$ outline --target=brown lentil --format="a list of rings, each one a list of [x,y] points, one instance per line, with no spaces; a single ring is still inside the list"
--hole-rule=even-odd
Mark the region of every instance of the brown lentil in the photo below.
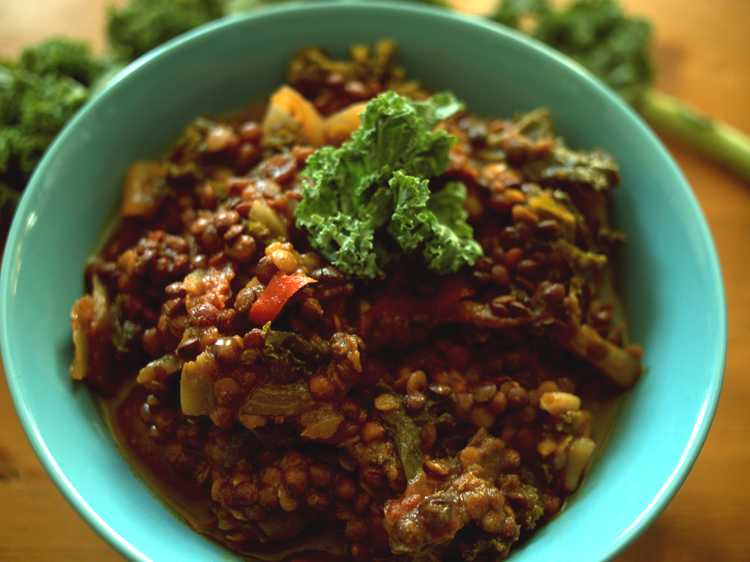
[[[422,409],[427,403],[427,399],[425,395],[420,392],[415,391],[406,395],[404,399],[403,403],[406,408],[411,411],[418,411]]]
[[[233,363],[239,360],[240,354],[242,350],[241,345],[236,338],[220,338],[214,343],[213,348],[216,358],[225,363]]]
[[[323,400],[331,397],[335,393],[336,389],[335,385],[327,375],[320,374],[314,376],[310,379],[308,384],[311,395],[317,400]]]
[[[506,395],[502,392],[497,392],[490,401],[488,405],[489,410],[494,414],[502,414],[506,410],[507,404],[507,400]]]
[[[376,398],[375,397],[374,405],[378,410],[385,411],[391,411],[399,408],[400,404],[398,400],[394,395],[390,394],[382,394]]]
[[[308,473],[310,484],[316,488],[321,489],[327,489],[332,485],[335,479],[335,475],[332,469],[325,465],[316,464],[311,466]]]
[[[336,481],[332,489],[332,491],[335,497],[340,500],[347,501],[353,499],[357,491],[357,484],[349,478],[345,477],[339,477]]]
[[[213,390],[218,403],[223,405],[231,403],[238,395],[240,391],[240,387],[238,383],[231,378],[226,377],[218,380],[214,383]]]
[[[284,476],[285,484],[291,493],[298,496],[306,493],[309,485],[309,478],[307,473],[302,468],[291,468],[285,472]]]
[[[232,258],[243,263],[249,262],[255,254],[257,245],[255,240],[250,234],[239,234],[233,241],[228,253]]]
[[[331,499],[329,495],[319,490],[314,489],[308,491],[305,496],[305,502],[312,510],[321,511],[327,508],[331,504]]]
[[[509,389],[505,392],[508,406],[515,409],[523,407],[528,403],[528,395],[526,390],[522,387],[518,386],[514,386]]]
[[[259,492],[255,483],[251,481],[245,481],[238,484],[235,490],[235,494],[238,502],[244,506],[252,506],[259,500]]]
[[[184,359],[195,359],[201,351],[201,341],[197,337],[194,336],[190,337],[183,337],[181,342],[177,347],[177,354]]]

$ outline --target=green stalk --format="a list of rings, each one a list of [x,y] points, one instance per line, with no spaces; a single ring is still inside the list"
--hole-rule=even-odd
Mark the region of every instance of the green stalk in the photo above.
[[[690,146],[736,173],[744,179],[750,182],[750,137],[738,129],[719,120],[703,114],[674,97],[654,90],[648,90],[636,108],[656,131],[672,137]]]

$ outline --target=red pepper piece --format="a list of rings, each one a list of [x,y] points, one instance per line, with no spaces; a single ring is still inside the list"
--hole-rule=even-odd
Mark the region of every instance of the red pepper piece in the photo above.
[[[300,272],[290,274],[278,272],[271,280],[261,295],[252,307],[248,315],[249,320],[261,326],[274,319],[281,311],[287,302],[296,292],[307,284],[316,282],[315,280]]]

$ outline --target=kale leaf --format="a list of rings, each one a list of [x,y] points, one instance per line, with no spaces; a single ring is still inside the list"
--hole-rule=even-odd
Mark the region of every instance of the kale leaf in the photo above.
[[[87,46],[83,43],[56,38],[23,51],[17,62],[0,64],[0,177],[0,236],[5,235],[20,195],[39,160],[57,133],[89,97],[91,93],[91,85],[102,68],[102,64],[91,56]]]
[[[347,275],[360,278],[383,277],[383,266],[390,260],[385,248],[393,245],[408,254],[421,249],[428,266],[442,274],[455,271],[465,264],[472,264],[482,253],[481,247],[474,241],[463,205],[466,193],[463,185],[451,182],[441,191],[430,191],[429,180],[446,172],[449,162],[449,151],[456,139],[441,130],[433,130],[439,122],[462,110],[463,106],[450,93],[440,93],[423,102],[415,101],[391,92],[385,92],[370,102],[362,115],[362,127],[341,148],[324,147],[311,156],[304,173],[307,180],[303,187],[303,199],[296,212],[298,224],[308,229],[311,244]]]
[[[515,29],[523,30],[527,22],[550,12],[549,0],[501,0],[491,18],[499,23]]]
[[[547,44],[577,61],[606,83],[631,104],[637,105],[650,87],[654,74],[648,51],[651,38],[651,26],[646,20],[627,16],[615,0],[577,0],[559,9],[553,9],[547,0],[501,0],[492,18],[500,23],[520,30]]]
[[[62,77],[66,76],[78,82],[86,87],[90,87],[103,69],[105,64],[102,60],[93,57],[87,44],[62,38],[51,38],[38,45],[27,48],[22,53],[16,65],[17,70],[41,76]]]
[[[198,26],[223,16],[224,12],[222,0],[131,0],[121,10],[110,7],[107,30],[109,46],[117,56],[127,61],[132,61],[165,42]]]
[[[4,237],[21,194],[40,159],[56,135],[73,115],[89,98],[97,87],[111,77],[126,64],[172,37],[223,15],[223,0],[132,0],[119,10],[110,8],[108,28],[109,52],[103,57],[93,57],[87,44],[63,38],[53,38],[24,50],[16,62],[0,62],[0,181],[0,238]]]
[[[265,360],[278,362],[285,365],[295,364],[304,365],[314,362],[319,363],[325,358],[325,350],[318,344],[294,332],[283,331],[271,329],[269,321],[262,329],[262,334],[264,341],[262,352]]]

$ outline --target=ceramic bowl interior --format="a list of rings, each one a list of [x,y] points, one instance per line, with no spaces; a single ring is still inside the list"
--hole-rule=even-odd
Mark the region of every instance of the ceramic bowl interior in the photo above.
[[[511,555],[516,562],[559,559],[561,553],[580,562],[601,562],[615,557],[657,517],[685,479],[706,437],[719,396],[726,350],[726,308],[717,256],[704,219],[686,181],[662,145],[633,111],[578,67],[531,40],[478,19],[415,5],[361,2],[290,5],[214,23],[183,36],[133,64],[86,105],[59,136],[34,175],[18,211],[5,252],[0,283],[0,339],[8,382],[20,419],[39,458],[65,497],[91,526],[128,560],[227,561],[233,555],[194,533],[161,504],[124,461],[104,427],[87,390],[71,381],[67,372],[72,356],[69,308],[83,292],[82,269],[116,203],[128,164],[163,152],[195,116],[234,109],[270,93],[284,81],[285,64],[300,47],[317,44],[342,57],[350,45],[390,37],[399,41],[401,61],[412,76],[435,90],[450,89],[476,113],[503,117],[542,106],[550,108],[560,133],[573,148],[601,147],[618,157],[624,184],[614,197],[614,219],[630,238],[617,260],[621,289],[629,305],[631,339],[644,345],[646,374],[626,399],[613,435],[582,490],[559,516]]]

